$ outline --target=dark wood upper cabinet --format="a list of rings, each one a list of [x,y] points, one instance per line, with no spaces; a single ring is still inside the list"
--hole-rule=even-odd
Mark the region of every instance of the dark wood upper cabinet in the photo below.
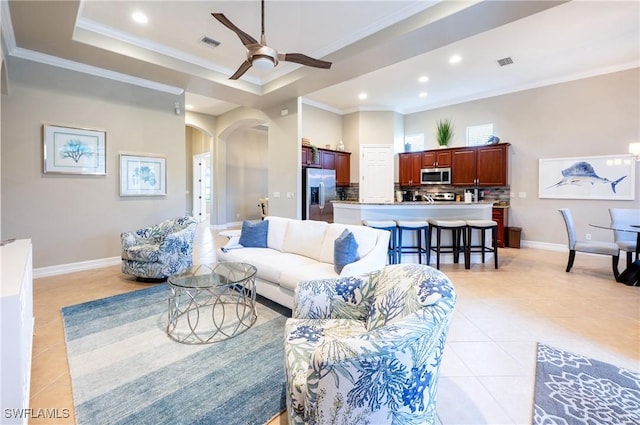
[[[335,170],[336,168],[336,152],[330,151],[321,150],[320,152],[321,162],[321,168],[326,169],[330,169]]]
[[[451,167],[451,162],[452,154],[451,150],[447,149],[441,149],[439,150],[430,150],[422,152],[422,164],[423,168],[436,168]]]
[[[301,163],[303,167],[313,167],[317,168],[321,167],[321,158],[320,151],[318,156],[317,161],[314,161],[313,152],[312,148],[308,146],[302,146],[301,159]]]
[[[336,186],[350,186],[350,158],[351,154],[347,152],[337,152],[336,155],[335,165],[336,167]]]
[[[318,148],[318,160],[317,162],[313,160],[313,151],[311,147],[302,145],[301,160],[302,167],[314,168],[331,169],[336,171],[336,186],[350,186],[350,152],[336,151],[326,149]]]
[[[416,152],[412,153],[403,153],[399,154],[399,185],[404,187],[409,186],[420,186],[420,171],[422,167],[422,152]]]
[[[477,147],[453,149],[451,165],[452,169],[452,185],[461,186],[508,186],[508,180],[508,142],[503,144],[489,145]]]

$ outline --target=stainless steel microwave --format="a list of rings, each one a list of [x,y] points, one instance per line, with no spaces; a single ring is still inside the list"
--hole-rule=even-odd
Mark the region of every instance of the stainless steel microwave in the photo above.
[[[421,169],[420,178],[421,184],[451,184],[451,168],[430,168],[426,169]]]

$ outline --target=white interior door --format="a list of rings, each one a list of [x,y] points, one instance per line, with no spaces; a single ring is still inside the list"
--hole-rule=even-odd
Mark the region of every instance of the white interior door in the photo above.
[[[211,186],[209,181],[210,169],[209,153],[194,155],[193,158],[193,217],[199,222],[207,221],[207,206],[210,201],[210,188]]]
[[[360,175],[359,194],[360,202],[388,202],[392,203],[394,198],[394,165],[393,146],[389,145],[361,145]]]

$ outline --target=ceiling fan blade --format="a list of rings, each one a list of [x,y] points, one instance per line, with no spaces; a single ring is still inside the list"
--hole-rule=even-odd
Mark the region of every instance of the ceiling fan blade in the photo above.
[[[285,54],[280,54],[280,60],[297,63],[308,66],[325,69],[329,69],[333,63],[313,58],[306,55],[298,53],[287,53]]]
[[[248,60],[245,60],[238,69],[229,79],[234,80],[236,80],[242,76],[252,65]]]
[[[227,18],[226,18],[224,14],[220,13],[211,13],[212,16],[225,26],[237,34],[241,41],[245,46],[252,44],[260,44],[254,38],[237,27]]]

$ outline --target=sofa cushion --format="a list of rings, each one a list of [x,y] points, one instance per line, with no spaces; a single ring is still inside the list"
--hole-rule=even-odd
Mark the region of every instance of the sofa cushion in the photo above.
[[[282,272],[280,276],[280,286],[294,292],[301,281],[331,278],[337,278],[339,275],[335,272],[333,263],[314,262],[306,265],[290,268]]]
[[[217,251],[217,261],[238,262],[245,262],[253,265],[253,260],[260,257],[280,254],[280,252],[276,250],[268,248],[256,248],[252,247],[248,248],[244,248],[240,246],[240,248],[232,248],[225,251],[221,249]]]
[[[334,266],[336,273],[340,273],[345,265],[352,263],[358,260],[358,245],[352,232],[347,229],[344,229],[340,236],[334,240]]]
[[[276,283],[281,284],[283,273],[289,270],[298,268],[307,269],[317,263],[316,261],[307,257],[288,253],[279,253],[272,255],[260,255],[246,261],[257,268],[257,276],[261,279],[270,281]]]
[[[270,248],[276,249],[279,251],[283,251],[283,247],[288,225],[292,220],[287,218],[269,216],[264,219],[269,222],[269,228],[267,238],[267,246]]]
[[[267,237],[269,222],[265,221],[254,223],[245,220],[243,223],[239,243],[245,247],[256,247],[267,248]]]
[[[325,233],[328,223],[320,221],[306,220],[293,220],[288,223],[286,236],[283,247],[284,252],[292,253],[302,255],[316,260],[320,260],[320,253],[325,237]]]

